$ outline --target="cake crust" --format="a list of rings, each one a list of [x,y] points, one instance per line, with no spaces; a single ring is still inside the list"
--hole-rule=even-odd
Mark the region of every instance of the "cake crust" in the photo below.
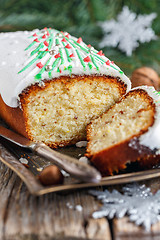
[[[119,103],[124,99],[131,95],[135,95],[135,92],[141,95],[142,97],[145,96],[150,105],[152,109],[152,114],[151,118],[152,120],[150,124],[144,128],[139,133],[134,135],[128,139],[127,139],[100,151],[93,153],[92,152],[90,148],[91,140],[91,126],[94,120],[87,126],[87,137],[88,143],[86,156],[91,159],[90,160],[102,174],[103,175],[112,175],[126,168],[128,163],[134,162],[138,161],[139,165],[143,167],[144,168],[149,168],[154,165],[158,163],[160,159],[160,155],[158,154],[157,153],[157,149],[151,149],[141,144],[140,143],[140,138],[147,130],[153,126],[155,118],[156,108],[155,103],[154,103],[152,98],[142,89],[137,89],[133,91],[132,90],[124,96],[122,98],[119,102]],[[114,107],[113,105],[107,112],[111,110],[110,109]],[[102,118],[103,114],[99,117]]]
[[[24,118],[22,110],[18,107],[14,108],[7,106],[0,95],[0,109],[1,109],[0,113],[0,117],[14,130],[24,136],[28,138],[29,137],[27,132],[26,129],[25,122],[25,118]]]
[[[160,155],[156,155],[156,151],[152,151],[152,150],[146,147],[139,144],[139,138],[135,137],[134,141],[135,141],[136,148],[132,148],[128,146],[132,143],[132,139],[124,141],[123,143],[119,144],[116,145],[108,149],[95,154],[92,157],[86,153],[87,157],[91,157],[90,161],[91,161],[96,168],[101,172],[103,176],[110,175],[114,175],[112,174],[117,173],[121,170],[127,169],[126,168],[128,163],[130,163],[138,161],[139,166],[143,167],[143,169],[147,169],[153,167],[151,166],[156,165],[158,164],[160,159]]]

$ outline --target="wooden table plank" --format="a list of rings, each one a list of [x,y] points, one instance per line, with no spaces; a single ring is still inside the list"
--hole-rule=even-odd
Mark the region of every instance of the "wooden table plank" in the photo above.
[[[0,194],[1,198],[0,207],[0,239],[4,240],[38,239],[42,240],[49,239],[80,239],[111,240],[108,222],[105,218],[103,219],[95,220],[91,218],[91,213],[95,210],[99,208],[99,204],[92,196],[88,195],[87,190],[76,191],[63,194],[57,194],[53,193],[38,197],[30,195],[26,187],[19,178],[1,163],[0,164]],[[81,212],[75,209],[76,205],[81,205],[83,208]],[[71,209],[67,206],[73,207]]]
[[[79,190],[71,192],[53,193],[38,197],[32,196],[28,191],[26,187],[18,177],[2,163],[0,163],[0,240],[27,240],[40,240],[61,239],[65,240],[78,239],[111,240],[111,231],[107,218],[97,219],[93,219],[91,216],[92,212],[100,208],[99,202],[93,197],[88,194],[88,190]],[[112,231],[113,229],[113,240],[135,240],[144,239],[149,240],[153,239],[156,240],[160,239],[160,224],[158,223],[153,226],[150,232],[147,232],[143,229],[134,225],[135,224],[129,222],[127,217],[113,220]],[[147,186],[151,187],[152,192],[155,193],[160,187],[160,179],[153,179],[155,180],[145,182]],[[12,156],[0,145],[1,158],[5,153],[9,159]],[[110,190],[115,189],[120,190],[122,186],[113,186],[107,188]],[[77,205],[83,206],[82,211],[78,211]]]
[[[121,219],[115,219],[113,224],[114,234],[114,239],[117,240],[159,240],[160,238],[160,223],[155,224],[151,227],[151,231],[147,232],[149,231],[144,230],[144,228],[136,226],[136,225],[130,222],[129,221],[128,217],[125,217]]]
[[[139,226],[141,227],[136,226],[135,224],[130,222],[128,217],[125,217],[121,219],[114,219],[113,222],[113,230],[114,240],[159,240],[160,238],[160,222],[155,224],[152,226],[150,231],[146,231],[143,227]],[[156,191],[160,189],[160,179],[158,178],[148,181],[139,183],[141,184],[145,184],[148,187],[150,187],[152,193],[156,193]]]

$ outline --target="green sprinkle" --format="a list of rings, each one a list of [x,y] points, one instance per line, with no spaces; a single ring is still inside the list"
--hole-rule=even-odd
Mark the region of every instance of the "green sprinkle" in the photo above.
[[[60,59],[61,58],[58,58],[53,62],[52,67],[52,71],[58,63],[59,63]]]
[[[99,70],[99,69],[98,65],[97,65],[95,60],[93,56],[91,55],[90,54],[91,59],[97,70]]]
[[[123,71],[119,71],[120,74],[123,74]]]
[[[48,40],[49,42],[48,49],[50,50],[53,44],[53,35],[52,33]]]
[[[41,59],[47,54],[47,51],[42,51],[41,54],[42,55],[38,58]]]
[[[76,52],[79,59],[84,69],[85,70],[86,70],[86,66],[81,55],[77,49],[76,48]]]
[[[44,52],[41,52],[31,61],[22,69],[18,72],[18,74],[24,71],[29,67],[35,62],[38,60],[36,59],[38,59],[42,56],[40,55]]]
[[[56,43],[57,45],[60,44],[59,40],[60,39],[56,38]]]
[[[43,77],[42,76],[39,72],[37,75],[36,74],[34,78],[38,80],[39,80]]]
[[[66,47],[65,49],[65,44],[66,43],[62,42],[63,45],[67,56],[68,62],[71,62],[73,60],[70,58],[70,54],[68,49]]]
[[[105,63],[105,61],[98,56],[93,54],[93,55],[95,58],[97,60],[102,63]]]
[[[38,47],[34,50],[32,51],[30,55],[32,56],[33,55],[39,51],[40,49],[44,47],[44,43],[40,43]]]
[[[25,50],[25,51],[29,49],[31,47],[37,42],[35,41],[33,41]]]
[[[46,63],[40,71],[39,74],[41,74],[45,72],[45,69],[46,67],[49,63],[52,57],[50,57]]]
[[[38,56],[35,58],[30,62],[21,70],[18,72],[18,74],[24,71],[29,67],[35,62],[36,62],[39,57]]]
[[[101,62],[101,63],[105,63],[105,60],[104,60],[97,55],[93,54],[95,58]],[[119,71],[117,68],[112,65],[109,66],[116,70],[120,72],[122,75],[123,73],[123,71]]]
[[[52,72],[51,71],[49,72],[48,73],[49,78],[52,78]]]
[[[70,64],[68,67],[68,70],[71,74],[72,72],[72,66]]]
[[[64,59],[62,49],[60,48],[59,50],[61,58],[61,65],[64,64]]]
[[[74,40],[72,41],[81,49],[85,52],[88,53],[89,51],[89,50],[83,47],[78,43]],[[70,43],[71,44],[73,45],[74,44]],[[69,42],[69,41],[68,40],[68,42]],[[75,47],[76,46],[74,46],[74,47]]]
[[[52,78],[52,72],[53,70],[56,66],[56,64],[57,66],[60,60],[60,58],[58,58],[53,62],[51,71],[48,72],[49,79],[50,78]]]
[[[64,62],[63,53],[61,48],[59,48],[59,50],[61,58],[61,66]],[[59,39],[56,39],[56,44],[60,44],[60,43]],[[67,56],[67,57],[71,58],[68,56]]]
[[[49,79],[50,78],[52,78],[52,72],[53,70],[56,66],[56,64],[57,66],[60,60],[60,58],[58,58],[53,62],[51,71],[48,72]]]
[[[88,65],[91,70],[92,68],[93,67],[91,63],[89,61]]]
[[[57,71],[58,72],[60,73],[60,70],[58,66]]]

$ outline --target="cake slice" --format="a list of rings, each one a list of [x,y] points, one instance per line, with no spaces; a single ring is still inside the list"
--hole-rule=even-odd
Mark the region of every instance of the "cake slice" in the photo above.
[[[54,148],[60,146],[66,146],[77,142],[86,138],[86,126],[90,121],[99,116],[113,105],[120,100],[123,95],[129,90],[131,86],[130,81],[120,69],[115,64],[105,57],[103,53],[84,43],[81,38],[77,38],[73,37],[68,33],[48,28],[41,30],[34,30],[30,32],[0,33],[0,69],[1,73],[0,80],[0,115],[13,129],[34,141],[41,141]]]
[[[92,121],[87,128],[87,137],[88,143],[86,155],[90,158],[92,163],[96,166],[103,175],[111,175],[120,170],[125,169],[127,164],[137,161],[142,167],[147,168],[152,166],[160,161],[160,121],[160,94],[152,87],[143,86],[143,87],[136,88],[127,93],[121,100],[98,118]]]

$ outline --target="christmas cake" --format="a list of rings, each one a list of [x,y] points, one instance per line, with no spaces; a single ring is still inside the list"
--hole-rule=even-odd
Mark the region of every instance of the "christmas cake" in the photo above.
[[[160,162],[160,120],[160,94],[152,87],[143,86],[141,87],[135,88],[129,92],[117,103],[98,118],[92,121],[87,128],[87,135],[88,143],[86,155],[90,158],[92,163],[98,168],[103,175],[112,175],[113,173],[126,168],[127,164],[137,161],[138,164],[144,168],[148,168]]]
[[[84,43],[81,38],[77,38],[73,37],[68,33],[48,28],[42,30],[24,31],[8,33],[0,33],[0,70],[1,74],[0,79],[0,115],[13,129],[34,141],[41,141],[52,147],[63,146],[85,139],[86,135],[85,126],[93,119],[99,116],[119,100],[130,88],[130,81],[120,69],[115,64],[105,57],[103,53]]]

